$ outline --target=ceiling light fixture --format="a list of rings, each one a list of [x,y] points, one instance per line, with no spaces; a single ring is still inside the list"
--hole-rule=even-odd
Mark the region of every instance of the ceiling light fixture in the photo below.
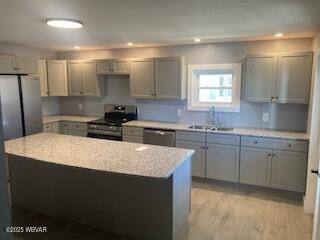
[[[273,36],[278,37],[282,37],[283,35],[284,34],[280,32],[278,33],[277,33]]]
[[[78,46],[74,46],[75,49],[80,49],[80,47]]]
[[[195,37],[194,42],[200,42],[202,40],[200,38],[196,38]]]
[[[82,28],[83,24],[84,23],[78,20],[69,19],[59,18],[51,18],[46,20],[46,24],[53,27],[62,28],[74,29],[75,28]]]
[[[132,46],[134,44],[132,42],[128,42],[127,44],[128,46]]]

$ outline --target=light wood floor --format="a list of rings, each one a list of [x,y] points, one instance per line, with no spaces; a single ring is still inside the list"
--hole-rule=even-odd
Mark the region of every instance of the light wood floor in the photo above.
[[[312,231],[312,217],[304,213],[301,200],[295,200],[269,193],[267,193],[263,190],[244,190],[232,186],[226,185],[198,182],[193,182],[192,197],[192,210],[189,218],[190,224],[186,238],[186,240],[249,240],[253,239],[262,240],[310,240]],[[121,240],[125,238],[85,226],[29,211],[23,209],[13,208],[13,221],[16,226],[27,225],[48,226],[48,233],[44,234],[15,234],[15,240],[51,240],[55,239],[60,240],[100,240],[104,239],[111,240]]]

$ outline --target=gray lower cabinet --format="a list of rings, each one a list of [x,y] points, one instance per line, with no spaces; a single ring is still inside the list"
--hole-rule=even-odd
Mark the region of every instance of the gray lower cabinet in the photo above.
[[[270,185],[271,166],[272,150],[268,149],[260,148],[245,147],[241,147],[240,168],[240,183],[255,185],[260,186],[264,186],[266,187]]]
[[[207,144],[206,157],[206,177],[209,178],[233,182],[238,182],[239,174],[239,146],[224,145],[218,144]]]
[[[176,147],[181,148],[183,148],[195,150],[195,153],[192,158],[192,176],[203,177],[205,177],[205,167],[206,156],[205,143],[195,142],[189,141],[177,140],[176,143]]]
[[[304,192],[306,184],[307,164],[307,153],[294,152],[278,150],[273,150],[272,164],[271,185],[272,188],[282,189],[292,191],[300,192]]]

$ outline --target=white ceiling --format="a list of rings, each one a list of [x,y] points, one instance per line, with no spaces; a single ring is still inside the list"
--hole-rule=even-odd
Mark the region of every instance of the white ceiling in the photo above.
[[[83,49],[112,48],[127,47],[127,41],[135,42],[135,46],[177,45],[192,43],[192,38],[199,37],[205,42],[214,42],[248,40],[271,39],[276,32],[283,32],[286,38],[295,37],[310,37],[320,30],[320,0],[156,0],[44,0],[0,0],[0,43],[47,48],[59,50],[70,50],[77,44]],[[45,19],[54,17],[71,18],[83,21],[85,26],[81,29],[56,29],[45,25]]]

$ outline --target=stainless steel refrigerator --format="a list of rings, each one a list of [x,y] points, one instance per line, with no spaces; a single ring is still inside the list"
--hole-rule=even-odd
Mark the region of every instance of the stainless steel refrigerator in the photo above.
[[[0,75],[0,91],[2,115],[4,140],[8,140],[41,132],[43,131],[42,118],[42,111],[40,91],[40,82],[35,77],[19,75]]]

